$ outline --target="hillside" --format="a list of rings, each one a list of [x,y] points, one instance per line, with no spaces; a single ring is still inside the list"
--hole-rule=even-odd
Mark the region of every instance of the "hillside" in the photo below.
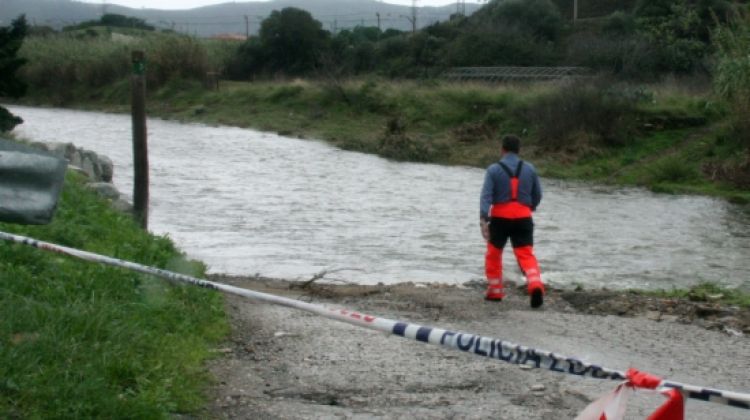
[[[309,11],[315,19],[323,23],[324,27],[331,31],[354,27],[358,25],[377,26],[379,12],[382,31],[391,28],[402,30],[411,30],[411,22],[404,16],[411,16],[411,7],[384,3],[374,0],[276,0],[264,2],[234,2],[186,10],[135,9],[113,5],[104,6],[67,0],[3,0],[3,6],[0,10],[0,24],[5,25],[20,14],[26,14],[28,21],[33,24],[50,26],[57,29],[87,20],[97,19],[105,12],[125,15],[139,18],[158,28],[170,29],[199,36],[209,36],[222,33],[246,33],[245,15],[249,24],[247,28],[251,34],[257,32],[261,21],[273,11],[288,7],[295,7]],[[447,20],[456,10],[455,4],[441,7],[419,7],[417,21],[418,28],[439,21]],[[478,4],[466,3],[466,13],[471,14],[479,8]]]
[[[578,18],[582,19],[605,16],[617,11],[633,11],[637,0],[578,0]],[[565,18],[572,19],[573,15],[573,1],[569,0],[552,0],[558,7]]]

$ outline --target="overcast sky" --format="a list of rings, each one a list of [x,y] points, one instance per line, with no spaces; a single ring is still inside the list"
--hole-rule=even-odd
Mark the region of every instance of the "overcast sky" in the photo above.
[[[134,8],[146,7],[156,9],[186,9],[215,4],[233,2],[229,0],[105,0],[104,3],[121,5]],[[418,0],[418,6],[441,6],[451,4],[455,4],[457,0]],[[383,0],[387,3],[407,5],[412,5],[412,0]],[[90,3],[103,4],[102,0],[78,0]],[[477,1],[468,0],[467,3]],[[239,3],[242,1],[235,1]]]

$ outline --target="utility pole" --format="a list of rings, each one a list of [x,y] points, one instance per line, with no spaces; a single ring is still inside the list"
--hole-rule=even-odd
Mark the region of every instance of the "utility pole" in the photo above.
[[[148,224],[149,190],[149,174],[145,105],[146,87],[145,74],[146,68],[145,55],[143,51],[133,51],[131,56],[132,64],[131,88],[132,98],[131,104],[132,122],[134,179],[133,189],[133,207],[136,220],[144,230],[147,230]]]
[[[246,28],[246,39],[249,38],[249,17],[248,15],[244,15],[245,24]]]
[[[411,21],[412,25],[412,33],[414,34],[416,33],[417,21],[417,0],[412,0],[412,17]]]
[[[573,0],[573,21],[574,23],[577,21],[578,17],[578,0]]]
[[[381,30],[381,20],[380,13],[378,12],[376,12],[377,22],[377,26],[379,30],[380,32]]]

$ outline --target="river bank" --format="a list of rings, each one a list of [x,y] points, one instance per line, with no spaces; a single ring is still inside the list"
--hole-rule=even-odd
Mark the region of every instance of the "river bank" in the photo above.
[[[218,383],[211,394],[213,401],[203,414],[216,418],[397,418],[405,416],[422,419],[452,418],[555,419],[575,417],[591,400],[614,388],[616,383],[579,378],[549,371],[529,369],[392,336],[388,336],[291,309],[252,302],[229,296],[226,307],[232,323],[232,335],[221,351],[226,356],[210,365]],[[482,301],[482,285],[470,283],[464,287],[408,284],[372,286],[308,284],[260,278],[213,276],[213,280],[363,313],[498,338],[582,359],[613,369],[638,368],[676,381],[748,393],[750,349],[748,310],[726,307],[712,314],[697,309],[707,305],[680,299],[659,299],[622,292],[550,290],[542,310],[531,310],[523,290],[507,286],[508,297],[502,303]],[[745,419],[746,410],[689,400],[686,418]],[[659,404],[662,398],[639,392],[631,401],[627,418],[645,418]],[[733,311],[731,317],[717,315],[723,310]]]
[[[704,194],[722,197],[738,203],[750,203],[750,192],[742,181],[744,149],[740,140],[734,138],[726,122],[726,107],[714,99],[709,86],[697,87],[691,82],[667,82],[657,85],[632,85],[595,81],[582,85],[563,81],[513,85],[459,84],[435,81],[400,82],[373,80],[334,81],[221,82],[219,90],[208,90],[196,82],[173,80],[148,96],[149,115],[173,120],[253,128],[293,137],[319,139],[346,150],[360,151],[399,160],[485,167],[497,158],[499,137],[504,133],[515,132],[525,137],[523,155],[535,162],[544,176],[610,184],[643,186],[659,192]],[[109,87],[85,92],[75,91],[65,98],[53,98],[32,92],[23,102],[30,105],[55,105],[82,109],[128,112],[128,84],[122,81]]]

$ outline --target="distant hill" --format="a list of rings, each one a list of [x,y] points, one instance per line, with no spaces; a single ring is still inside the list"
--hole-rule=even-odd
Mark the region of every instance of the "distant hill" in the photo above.
[[[288,7],[295,7],[309,11],[315,19],[322,22],[325,29],[332,31],[358,26],[378,26],[378,13],[382,31],[388,29],[410,30],[411,7],[384,3],[373,0],[276,0],[265,2],[230,2],[216,5],[184,10],[135,9],[114,5],[104,5],[65,0],[0,0],[0,25],[6,25],[19,14],[25,14],[30,24],[51,26],[56,29],[88,20],[97,19],[104,13],[116,13],[139,18],[158,28],[169,29],[201,36],[230,33],[245,33],[247,27],[251,35],[257,33],[261,21],[273,11]],[[456,4],[440,7],[419,7],[417,15],[418,28],[440,21],[447,20],[456,10]],[[476,11],[481,5],[466,2],[464,12],[468,15]]]

